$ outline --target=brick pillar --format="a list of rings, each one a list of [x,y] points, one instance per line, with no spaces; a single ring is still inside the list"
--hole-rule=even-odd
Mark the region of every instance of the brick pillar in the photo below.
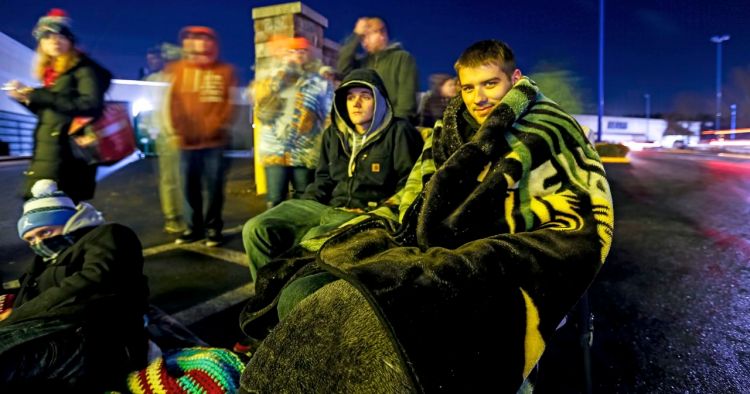
[[[306,37],[311,45],[311,56],[318,59],[324,60],[324,32],[328,25],[327,19],[301,2],[292,2],[275,5],[253,8],[252,17],[254,21],[255,51],[255,75],[263,74],[271,60],[268,45],[270,38],[274,35],[289,37]]]
[[[261,78],[267,74],[273,61],[268,45],[272,36],[295,37],[305,37],[311,44],[310,54],[313,58],[320,59],[324,64],[334,65],[338,52],[338,46],[335,42],[327,43],[328,40],[324,39],[324,32],[328,25],[328,19],[301,2],[286,3],[256,8],[252,8],[252,18],[254,23],[255,63],[255,78]],[[265,173],[257,155],[255,155],[255,175],[258,194],[265,194],[266,188]],[[259,141],[257,133],[254,133],[254,146],[257,146]]]
[[[337,42],[329,39],[324,37],[324,40],[322,50],[322,62],[327,65],[331,66],[335,68],[339,53],[341,45]]]

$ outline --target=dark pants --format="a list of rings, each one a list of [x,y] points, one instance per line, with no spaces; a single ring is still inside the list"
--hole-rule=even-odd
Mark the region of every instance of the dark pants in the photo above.
[[[145,358],[137,361],[131,359],[131,355],[122,343],[116,340],[108,343],[94,338],[83,327],[57,320],[29,320],[0,327],[0,392],[14,392],[22,387],[26,393],[30,387],[39,388],[55,388],[55,392],[98,392],[123,388],[127,374],[137,364],[145,362]]]
[[[272,207],[277,205],[287,198],[290,181],[293,189],[293,198],[300,198],[308,184],[312,182],[314,178],[314,170],[303,167],[267,166],[265,170],[267,186],[267,194],[266,198],[268,207]]]
[[[206,229],[221,231],[223,227],[222,212],[224,200],[225,172],[227,167],[223,155],[224,148],[208,148],[210,149],[182,150],[180,156],[183,179],[185,204],[184,209],[186,223],[190,229],[201,233]],[[203,191],[205,186],[207,203],[204,216]]]

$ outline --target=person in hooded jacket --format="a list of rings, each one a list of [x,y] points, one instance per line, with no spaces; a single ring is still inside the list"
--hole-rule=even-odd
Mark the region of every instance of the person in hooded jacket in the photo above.
[[[10,81],[8,95],[24,105],[37,116],[38,121],[34,134],[34,148],[31,162],[26,174],[22,193],[25,199],[31,198],[31,188],[39,179],[52,179],[76,202],[94,198],[96,168],[73,156],[68,135],[68,131],[74,117],[98,117],[104,109],[104,94],[109,87],[112,74],[75,47],[76,40],[71,29],[71,20],[62,9],[52,9],[48,14],[40,18],[32,33],[38,43],[37,51],[38,59],[35,74],[44,85],[37,88],[28,87],[17,81]]]
[[[145,367],[148,348],[148,339],[144,325],[149,293],[147,279],[143,274],[142,245],[133,231],[122,225],[104,222],[102,215],[88,203],[83,202],[77,205],[50,180],[40,180],[32,188],[33,197],[24,204],[24,211],[18,223],[18,235],[28,243],[37,256],[26,273],[20,278],[21,286],[10,311],[0,323],[0,392],[14,392],[21,388],[28,392],[33,388],[67,392],[99,392],[122,389],[128,372]]]
[[[398,208],[399,198],[397,193],[405,184],[407,177],[421,150],[423,143],[420,135],[408,121],[395,117],[384,83],[374,70],[360,69],[350,73],[335,92],[331,114],[332,123],[323,133],[320,157],[314,180],[307,188],[301,199],[284,201],[279,205],[250,219],[243,227],[243,243],[250,262],[252,280],[257,279],[257,270],[301,241],[321,235],[359,215],[371,212],[388,216]]]

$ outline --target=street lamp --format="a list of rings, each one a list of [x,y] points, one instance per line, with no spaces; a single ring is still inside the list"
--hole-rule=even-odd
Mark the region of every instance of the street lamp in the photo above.
[[[716,80],[716,119],[715,130],[721,130],[721,102],[722,98],[721,83],[721,68],[722,57],[721,53],[722,47],[722,43],[730,39],[730,35],[724,35],[720,36],[712,36],[710,41],[717,44],[717,56],[716,61],[717,65]]]
[[[599,142],[602,140],[602,125],[604,101],[604,21],[604,15],[605,0],[600,0],[599,3],[599,54],[598,65],[598,99],[597,136],[596,141]]]

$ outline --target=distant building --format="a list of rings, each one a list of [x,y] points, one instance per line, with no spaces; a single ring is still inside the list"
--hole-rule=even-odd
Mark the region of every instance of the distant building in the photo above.
[[[27,85],[33,86],[39,83],[32,76],[33,59],[35,51],[18,42],[4,33],[0,32],[0,58],[3,59],[0,68],[0,85],[11,80],[18,80]],[[24,108],[8,97],[4,93],[0,95],[0,111],[28,114]]]
[[[620,143],[630,142],[647,143],[653,143],[657,146],[672,148],[677,147],[691,146],[698,143],[701,129],[701,121],[681,121],[671,126],[666,119],[627,117],[605,116],[602,119],[602,141]],[[598,115],[573,115],[580,124],[588,129],[588,136],[591,141],[595,141],[597,137],[598,125]]]

